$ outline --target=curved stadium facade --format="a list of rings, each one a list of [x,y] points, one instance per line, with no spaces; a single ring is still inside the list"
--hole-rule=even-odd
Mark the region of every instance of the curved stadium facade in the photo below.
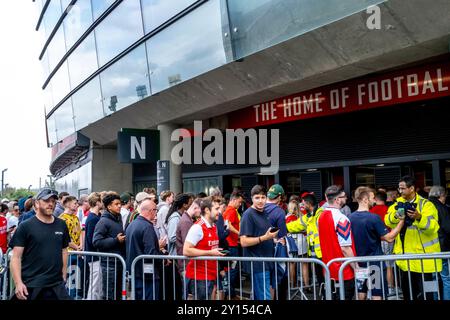
[[[57,189],[66,190],[76,195],[96,190],[136,191],[156,184],[156,163],[141,164],[121,163],[117,160],[117,133],[123,128],[160,130],[161,160],[170,158],[170,134],[175,128],[190,128],[195,120],[202,120],[204,128],[267,127],[280,129],[280,172],[272,176],[257,176],[258,166],[228,165],[194,166],[171,166],[170,188],[176,191],[205,192],[216,185],[226,191],[239,184],[246,190],[256,183],[270,184],[276,181],[284,184],[290,194],[304,189],[315,190],[320,195],[328,183],[340,183],[351,189],[361,184],[390,185],[401,173],[412,173],[423,178],[423,184],[450,182],[450,148],[443,141],[448,141],[449,132],[440,132],[437,125],[424,125],[419,132],[413,130],[406,141],[392,131],[393,118],[404,115],[406,108],[411,111],[404,119],[435,118],[449,105],[447,88],[450,81],[448,62],[450,20],[446,14],[450,9],[449,1],[391,0],[350,0],[346,1],[274,0],[35,0],[34,4],[40,12],[36,28],[42,39],[42,50],[39,58],[44,69],[43,90],[45,100],[48,146],[52,148],[51,173],[55,176]],[[251,114],[258,106],[272,103],[282,110],[287,97],[303,97],[315,90],[334,92],[334,88],[359,87],[358,81],[367,82],[367,96],[372,95],[370,83],[379,81],[380,94],[391,75],[407,79],[410,74],[417,74],[417,79],[407,83],[421,82],[423,94],[406,99],[405,95],[379,106],[373,101],[367,101],[367,110],[340,114],[327,113],[322,117],[286,117],[286,121],[257,123]],[[381,30],[369,30],[367,7],[377,4],[381,13]],[[368,127],[359,124],[369,117],[386,119],[362,138],[355,138],[354,132]],[[328,138],[318,127],[339,131],[343,141],[333,153]],[[428,73],[435,92],[423,89]],[[406,146],[413,141],[419,141],[414,151]]]

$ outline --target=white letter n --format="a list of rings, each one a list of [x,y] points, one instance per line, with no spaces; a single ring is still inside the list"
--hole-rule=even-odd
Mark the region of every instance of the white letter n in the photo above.
[[[136,159],[136,151],[138,152],[140,159],[145,160],[146,158],[146,151],[145,149],[146,139],[145,137],[141,137],[141,141],[140,145],[136,137],[132,136],[131,137],[130,147],[131,149],[131,159]]]

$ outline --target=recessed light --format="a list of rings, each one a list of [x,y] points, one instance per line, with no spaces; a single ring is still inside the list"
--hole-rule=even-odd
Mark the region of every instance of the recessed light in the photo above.
[[[308,169],[305,171],[310,172],[314,172],[318,170],[314,168],[315,169]]]
[[[380,167],[384,167],[386,165],[382,164],[378,164],[375,166]]]

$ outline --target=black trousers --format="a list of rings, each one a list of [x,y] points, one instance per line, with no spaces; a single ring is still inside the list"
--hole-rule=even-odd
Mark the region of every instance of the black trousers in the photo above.
[[[402,291],[403,293],[403,299],[408,301],[415,300],[424,300],[425,298],[423,287],[423,281],[433,281],[433,273],[427,273],[421,274],[423,273],[410,272],[410,277],[411,281],[409,280],[409,276],[407,271],[399,270],[400,274]],[[434,300],[433,293],[428,292],[426,295],[426,300]],[[423,274],[423,279],[421,278]]]
[[[31,288],[27,287],[28,295],[27,300],[72,300],[72,297],[70,297],[64,283],[62,283],[52,287],[35,288]],[[15,294],[14,294],[10,300],[19,300]]]

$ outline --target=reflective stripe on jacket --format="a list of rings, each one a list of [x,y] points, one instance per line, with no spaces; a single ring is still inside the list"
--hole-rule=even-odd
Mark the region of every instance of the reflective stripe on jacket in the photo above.
[[[315,215],[308,217],[307,215],[303,215],[296,220],[287,224],[287,229],[289,233],[297,233],[306,232],[307,236],[308,250],[308,255],[313,257],[322,258],[322,254],[320,246],[320,241],[318,231],[318,227],[317,223],[321,213],[323,212],[323,208],[321,207],[316,210]],[[312,252],[311,248],[314,248],[314,252]]]
[[[412,225],[407,227],[405,234],[403,245],[400,233],[396,238],[394,248],[394,254],[412,254],[435,253],[441,252],[438,234],[439,227],[438,220],[438,213],[436,207],[428,200],[417,194],[414,202],[417,206],[417,210],[422,216],[420,220],[415,220]],[[401,260],[395,261],[401,270],[405,271],[409,270],[415,272],[422,273],[440,272],[442,269],[442,260],[425,259],[423,260]],[[406,202],[404,198],[400,197],[389,207],[388,212],[385,217],[385,223],[388,227],[393,228],[398,224],[399,220],[396,216],[396,207],[398,202]]]

